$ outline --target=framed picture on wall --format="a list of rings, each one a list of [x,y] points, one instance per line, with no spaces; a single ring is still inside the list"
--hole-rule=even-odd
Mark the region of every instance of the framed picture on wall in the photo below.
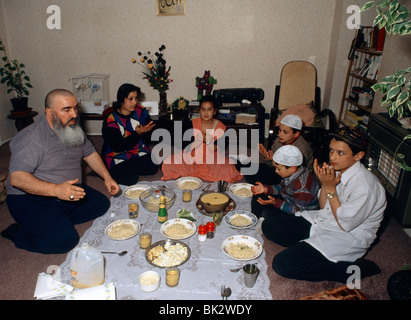
[[[185,15],[186,9],[186,0],[156,0],[156,16],[175,15]]]

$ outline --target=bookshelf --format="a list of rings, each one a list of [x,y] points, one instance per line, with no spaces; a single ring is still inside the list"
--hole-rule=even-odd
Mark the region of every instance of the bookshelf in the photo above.
[[[378,80],[379,71],[382,57],[385,37],[385,31],[370,27],[361,27],[361,29],[357,30],[355,36],[352,46],[349,59],[350,59],[347,71],[341,103],[338,121],[339,126],[350,126],[355,125],[367,130],[369,116],[372,110],[374,92],[371,88]]]

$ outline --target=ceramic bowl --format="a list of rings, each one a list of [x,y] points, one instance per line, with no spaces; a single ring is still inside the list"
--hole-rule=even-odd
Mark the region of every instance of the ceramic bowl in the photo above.
[[[143,273],[142,273],[139,278],[139,285],[141,290],[145,292],[152,292],[158,289],[160,285],[161,279],[160,275],[157,272],[153,271],[148,271]]]
[[[206,212],[211,213],[218,211],[224,211],[227,207],[228,206],[230,201],[230,197],[225,193],[218,192],[214,191],[207,191],[203,193],[200,196],[199,200],[203,208]]]

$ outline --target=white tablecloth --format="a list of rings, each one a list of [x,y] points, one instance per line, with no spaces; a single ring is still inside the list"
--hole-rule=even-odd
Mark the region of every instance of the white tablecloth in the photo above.
[[[165,283],[165,269],[152,266],[145,260],[145,250],[139,248],[139,236],[123,241],[115,241],[108,238],[104,235],[104,229],[113,221],[128,218],[128,204],[132,201],[122,196],[111,198],[111,207],[107,213],[94,221],[92,226],[80,240],[79,245],[85,242],[101,251],[119,251],[127,250],[128,254],[121,257],[117,255],[105,255],[105,283],[111,282],[115,285],[118,299],[202,300],[214,300],[221,299],[221,285],[227,285],[231,287],[232,293],[228,300],[264,299],[262,300],[273,299],[269,290],[270,281],[267,275],[267,267],[264,249],[262,254],[250,263],[257,263],[260,273],[254,288],[247,288],[243,281],[243,270],[237,273],[229,272],[230,268],[240,267],[248,262],[234,260],[226,256],[221,248],[223,241],[230,236],[242,234],[254,237],[263,245],[263,237],[254,229],[238,230],[230,228],[224,221],[216,228],[215,237],[199,243],[197,233],[188,239],[180,240],[189,246],[191,250],[191,257],[186,263],[179,267],[181,272],[179,286],[172,288],[167,287]],[[176,188],[173,181],[167,181],[145,182],[140,183],[154,186],[163,185],[173,189],[177,193],[177,198],[174,204],[168,211],[168,219],[176,218],[176,213],[179,209],[186,208],[193,212],[197,227],[213,219],[200,213],[195,205],[206,183],[200,189],[193,192],[192,202],[188,203],[182,203],[182,191]],[[146,231],[152,233],[152,243],[167,239],[159,233],[161,225],[157,219],[157,214],[146,211],[139,202],[139,215],[137,220],[142,226],[142,232]],[[161,275],[161,285],[157,291],[149,293],[144,292],[139,288],[138,279],[141,273],[152,269]],[[67,256],[66,261],[60,266],[61,278],[63,282],[70,283],[70,267],[71,251]],[[229,194],[236,203],[236,209],[250,210],[250,198],[240,198]],[[217,183],[212,183],[210,190],[217,190]],[[122,186],[122,191],[126,188]]]

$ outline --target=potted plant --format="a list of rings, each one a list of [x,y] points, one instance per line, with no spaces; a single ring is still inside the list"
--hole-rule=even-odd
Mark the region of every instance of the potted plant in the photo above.
[[[400,120],[411,116],[411,67],[399,70],[392,75],[387,76],[371,87],[375,92],[379,91],[382,93],[381,106],[387,105],[388,113],[390,118],[396,118]],[[385,28],[387,35],[398,35],[402,36],[411,35],[411,21],[408,8],[400,4],[398,0],[380,0],[376,6],[377,16],[374,18],[373,27],[378,26],[380,29]],[[411,135],[406,135],[401,143],[397,148],[394,157],[403,170],[411,171],[411,167],[406,164],[404,159],[404,155],[398,152],[401,145],[407,140],[411,139]],[[361,9],[362,12],[367,10],[373,7],[377,1],[369,1]]]
[[[388,113],[391,118],[395,117],[399,118],[411,116],[411,67],[399,70],[395,73],[384,78],[371,88],[375,91],[380,91],[382,95],[381,105],[387,105]],[[376,6],[376,10],[378,14],[375,18],[373,23],[373,27],[377,26],[381,29],[385,28],[387,34],[405,36],[411,34],[411,21],[407,7],[399,4],[398,0],[380,0]],[[361,11],[365,11],[373,7],[376,1],[370,1],[364,5]]]
[[[3,53],[2,59],[4,63],[3,67],[0,67],[0,75],[1,79],[0,83],[5,83],[8,88],[7,93],[14,92],[15,93],[15,97],[11,99],[14,111],[19,112],[26,111],[28,108],[28,97],[29,93],[28,88],[32,88],[29,76],[27,76],[24,69],[25,65],[17,60],[10,60],[7,55],[6,50],[3,43],[0,38],[0,49]]]

